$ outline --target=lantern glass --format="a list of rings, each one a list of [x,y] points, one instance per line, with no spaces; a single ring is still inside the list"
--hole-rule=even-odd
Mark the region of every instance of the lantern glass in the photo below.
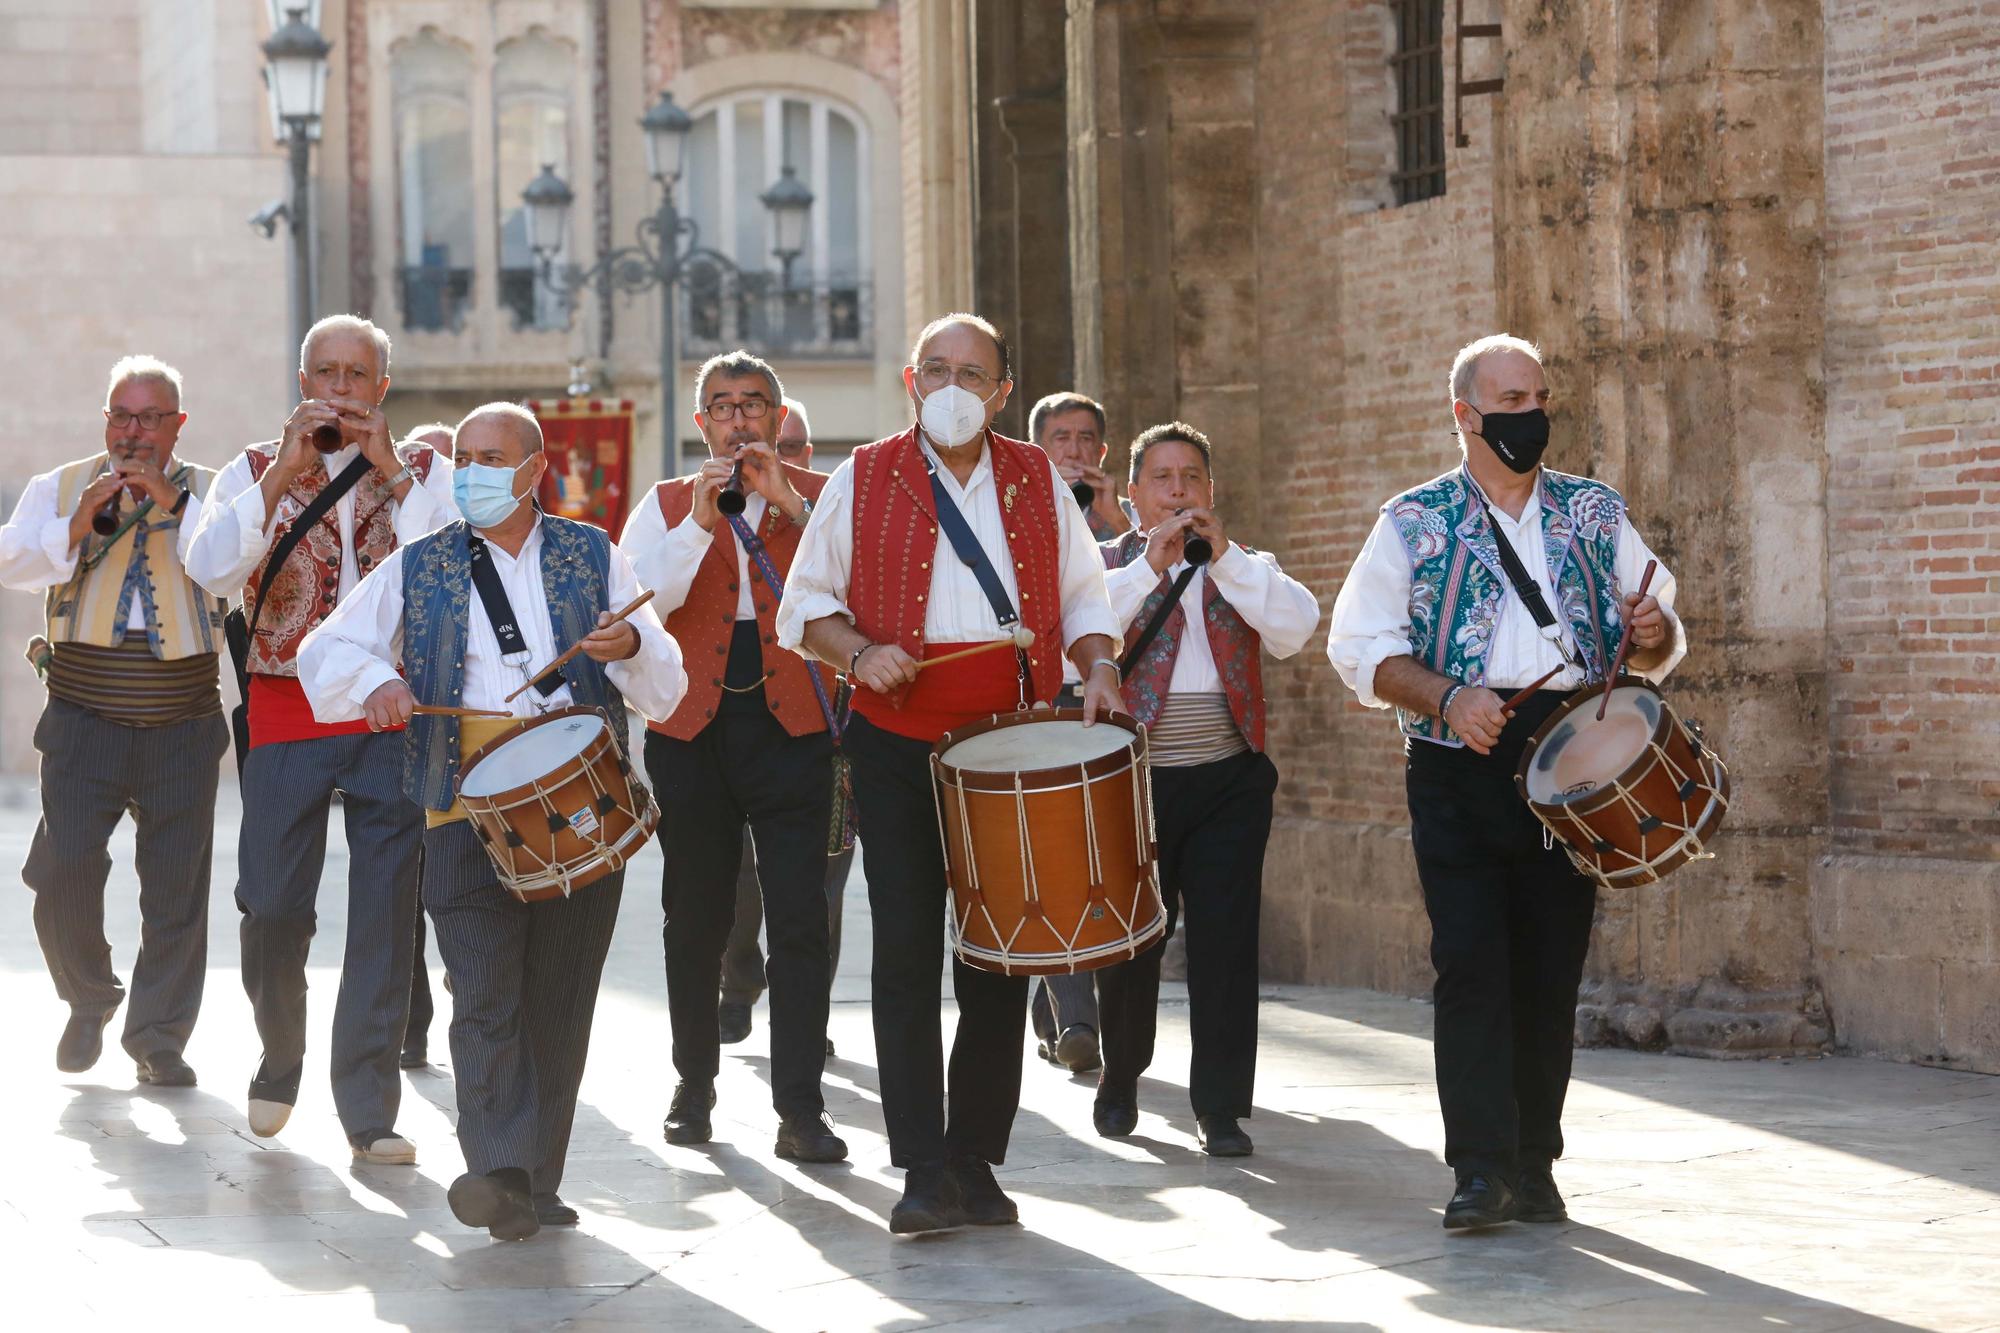
[[[527,216],[528,239],[531,250],[540,255],[553,255],[561,250],[566,232],[568,214],[573,202],[573,192],[555,173],[553,164],[544,164],[542,171],[521,193]]]
[[[644,133],[649,174],[670,187],[677,182],[682,172],[685,144],[693,125],[691,117],[675,103],[670,93],[662,92],[659,99],[640,121]]]

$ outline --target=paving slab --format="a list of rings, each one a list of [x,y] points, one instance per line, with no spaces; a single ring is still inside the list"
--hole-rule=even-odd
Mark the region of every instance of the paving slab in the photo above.
[[[236,967],[236,797],[227,774],[218,819],[207,1002],[188,1055],[202,1086],[183,1090],[140,1088],[116,1043],[88,1075],[59,1075],[51,1057],[63,1020],[35,945],[26,890],[0,895],[0,1056],[12,1072],[0,1127],[15,1150],[0,1178],[0,1264],[11,1328],[154,1328],[257,1329],[1093,1330],[1273,1329],[1851,1330],[2000,1328],[2000,1078],[1851,1059],[1714,1062],[1606,1051],[1579,1052],[1560,1174],[1572,1223],[1448,1237],[1438,1223],[1451,1178],[1442,1165],[1425,1004],[1365,992],[1266,985],[1253,1158],[1212,1162],[1199,1152],[1186,1102],[1186,990],[1164,986],[1160,1050],[1131,1139],[1101,1140],[1090,1130],[1090,1084],[1025,1056],[1024,1102],[1000,1182],[1020,1203],[1023,1225],[904,1240],[885,1231],[901,1175],[888,1167],[868,1008],[868,903],[857,869],[834,992],[828,1107],[854,1150],[849,1164],[808,1168],[773,1157],[765,1007],[748,1042],[727,1049],[712,1145],[665,1145],[659,1126],[672,1085],[659,940],[657,849],[634,862],[602,995],[564,1193],[584,1214],[581,1227],[503,1246],[451,1219],[443,1191],[459,1170],[440,971],[433,1066],[407,1074],[400,1129],[420,1147],[416,1168],[354,1166],[326,1089],[327,1026],[344,928],[345,843],[335,820],[311,970],[312,1052],[297,1114],[274,1140],[250,1134],[241,1098],[258,1054]],[[129,826],[117,836],[107,912],[119,967],[129,967],[138,928]],[[0,789],[0,864],[19,865],[35,820],[32,788]]]

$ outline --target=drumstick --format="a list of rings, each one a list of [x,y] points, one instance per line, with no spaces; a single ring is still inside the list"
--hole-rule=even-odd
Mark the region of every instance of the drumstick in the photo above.
[[[1539,679],[1516,693],[1503,702],[1502,707],[1503,713],[1511,715],[1514,709],[1535,693],[1563,670],[1565,666],[1560,664]]]
[[[428,715],[466,717],[510,717],[510,713],[504,710],[499,710],[440,705],[427,705],[419,704],[412,707],[413,714]]]
[[[583,651],[583,640],[579,641],[521,686],[505,697],[504,702],[510,703],[551,673],[557,671]],[[648,589],[624,608],[613,615],[610,624],[616,624],[624,621],[653,598],[654,592]],[[596,628],[609,628],[608,624]]]
[[[1023,626],[1015,626],[1012,638],[991,641],[953,652],[940,657],[921,660],[915,664],[915,669],[919,670],[1003,647],[1016,647],[1024,650],[1033,644],[1034,637],[1033,632]]]
[[[1602,721],[1605,717],[1609,699],[1617,678],[1625,663],[1631,647],[1633,635],[1629,622],[1622,633],[1619,649],[1610,672],[1607,677],[1595,720]],[[1657,560],[1648,560],[1638,590],[1641,600],[1645,596],[1657,566]]]

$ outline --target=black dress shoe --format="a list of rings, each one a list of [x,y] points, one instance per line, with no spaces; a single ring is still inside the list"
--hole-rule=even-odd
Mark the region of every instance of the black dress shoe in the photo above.
[[[1122,1090],[1112,1094],[1101,1088],[1093,1105],[1093,1123],[1098,1135],[1109,1137],[1125,1137],[1135,1132],[1138,1116],[1135,1092]]]
[[[1055,1042],[1054,1061],[1074,1074],[1100,1069],[1101,1063],[1098,1035],[1095,1029],[1089,1025],[1079,1023],[1064,1027]]]
[[[1444,1211],[1443,1228],[1450,1230],[1476,1229],[1500,1225],[1516,1219],[1518,1204],[1514,1191],[1499,1177],[1482,1172],[1461,1172],[1458,1177],[1457,1188]]]
[[[1552,1172],[1548,1166],[1529,1166],[1522,1169],[1518,1187],[1518,1204],[1516,1220],[1528,1223],[1560,1223],[1569,1221],[1565,1203],[1553,1179]]]
[[[1211,1115],[1197,1117],[1198,1138],[1203,1152],[1211,1157],[1237,1157],[1253,1155],[1254,1147],[1251,1138],[1239,1125],[1235,1117]]]
[[[664,1124],[665,1139],[670,1144],[695,1145],[709,1142],[712,1136],[711,1112],[717,1100],[713,1082],[685,1080],[677,1084]]]
[[[951,1162],[949,1170],[959,1194],[965,1219],[969,1224],[984,1226],[1016,1224],[1019,1219],[1018,1206],[998,1187],[990,1165],[982,1159],[971,1157],[957,1157]]]
[[[911,1234],[949,1229],[966,1224],[967,1219],[956,1180],[943,1164],[934,1163],[910,1167],[907,1171],[904,1194],[892,1208],[889,1219],[889,1230],[895,1234]]]
[[[427,1044],[406,1045],[401,1052],[399,1059],[399,1067],[405,1070],[422,1068],[428,1066]]]
[[[823,1112],[816,1116],[789,1116],[782,1119],[777,1135],[774,1150],[777,1157],[812,1163],[831,1163],[845,1160],[848,1154],[848,1144],[834,1133],[829,1119]]]
[[[559,1195],[553,1192],[532,1194],[531,1203],[538,1223],[543,1227],[576,1226],[580,1220],[578,1212],[560,1199]]]
[[[750,1035],[753,1025],[751,1005],[746,1003],[722,1002],[718,1009],[718,1039],[721,1044],[734,1044],[742,1042]]]
[[[103,1046],[103,1031],[111,1020],[112,1012],[90,1013],[73,1011],[59,1041],[56,1056],[57,1069],[66,1073],[82,1073],[92,1068],[101,1057]]]
[[[527,1190],[521,1183],[527,1173],[516,1168],[505,1168],[488,1174],[463,1173],[448,1190],[448,1202],[455,1217],[466,1226],[487,1228],[496,1240],[523,1240],[535,1235],[541,1226],[536,1209]]]
[[[197,1085],[197,1075],[178,1052],[161,1050],[137,1062],[136,1071],[138,1081],[142,1084],[164,1087],[192,1087]]]

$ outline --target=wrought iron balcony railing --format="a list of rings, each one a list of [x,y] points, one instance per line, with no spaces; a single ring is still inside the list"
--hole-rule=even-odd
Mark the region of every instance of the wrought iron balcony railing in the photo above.
[[[472,269],[437,265],[403,266],[398,273],[402,321],[404,329],[437,332],[457,332],[462,329],[472,286]]]
[[[873,291],[867,279],[835,277],[816,282],[801,280],[786,286],[781,274],[766,272],[726,272],[712,266],[696,268],[684,279],[680,293],[682,356],[695,360],[736,347],[787,357],[866,358],[872,355]]]

